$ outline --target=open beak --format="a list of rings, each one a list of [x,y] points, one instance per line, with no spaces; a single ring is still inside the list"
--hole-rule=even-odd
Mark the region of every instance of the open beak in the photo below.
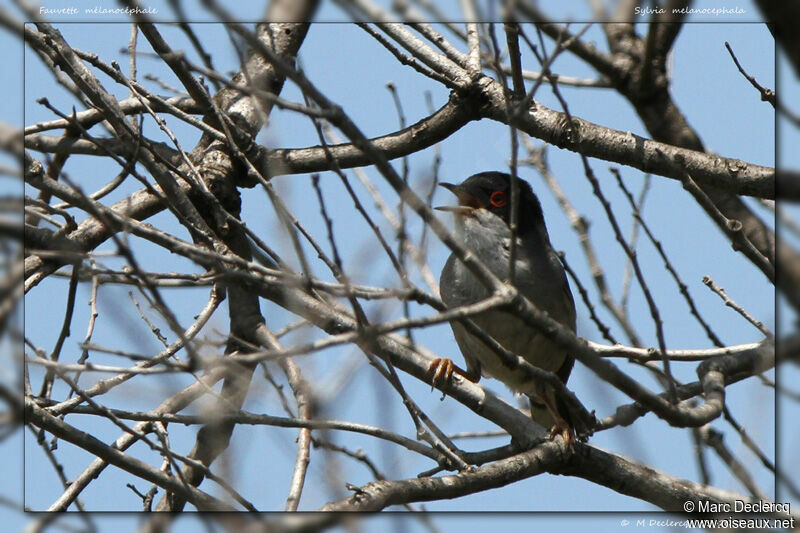
[[[452,212],[456,214],[467,215],[471,214],[474,210],[474,208],[469,206],[438,206],[433,208],[440,211]]]
[[[473,196],[465,191],[459,185],[443,182],[439,184],[439,185],[449,190],[457,197],[459,205],[455,206],[438,206],[434,208],[437,210],[451,212],[455,214],[470,215],[477,208],[481,207],[481,203]]]

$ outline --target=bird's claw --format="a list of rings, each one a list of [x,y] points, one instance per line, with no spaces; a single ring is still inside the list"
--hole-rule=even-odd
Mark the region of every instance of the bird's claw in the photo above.
[[[452,360],[448,358],[435,358],[430,364],[428,368],[428,374],[433,374],[431,381],[431,391],[433,391],[435,387],[439,386],[440,388],[449,383],[452,378],[455,368],[455,366]]]
[[[562,423],[557,423],[550,429],[549,438],[553,439],[557,436],[561,436],[564,441],[567,450],[573,450],[576,439],[576,436],[574,430],[562,420]]]

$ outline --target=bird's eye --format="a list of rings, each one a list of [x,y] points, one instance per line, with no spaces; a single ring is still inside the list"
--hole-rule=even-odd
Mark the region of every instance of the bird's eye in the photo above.
[[[506,206],[508,202],[507,201],[505,193],[502,191],[494,191],[490,196],[490,202],[493,207],[500,208]]]

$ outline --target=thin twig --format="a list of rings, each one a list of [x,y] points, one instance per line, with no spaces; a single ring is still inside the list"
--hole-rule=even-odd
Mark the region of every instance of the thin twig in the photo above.
[[[758,84],[754,77],[750,75],[744,70],[735,54],[734,53],[729,43],[726,41],[724,44],[740,73],[750,82],[752,86],[758,90],[761,95],[761,101],[767,101],[774,109],[776,106],[776,94],[774,90],[768,89]]]
[[[606,280],[605,274],[589,234],[589,221],[578,212],[566,196],[559,184],[558,180],[551,172],[546,160],[545,147],[535,148],[528,137],[524,135],[523,140],[529,153],[527,163],[532,165],[537,169],[567,217],[570,225],[579,237],[579,241],[590,270],[595,285],[599,293],[601,302],[614,318],[623,330],[630,343],[636,346],[642,346],[643,344],[629,319],[622,308],[617,304],[612,296]]]
[[[680,292],[687,304],[691,313],[703,328],[706,334],[713,344],[719,347],[724,345],[701,315],[688,291],[688,287],[682,280],[666,254],[660,241],[656,239],[643,217],[632,195],[625,185],[618,169],[612,167],[610,170],[615,177],[620,188],[628,200],[633,211],[633,215],[635,219],[644,230],[653,245],[664,262],[664,266],[671,275],[678,287]]]
[[[715,293],[724,301],[725,305],[731,308],[738,313],[762,333],[770,340],[774,337],[773,333],[766,328],[762,322],[757,320],[731,298],[727,295],[726,291],[715,283],[711,276],[705,275],[702,280],[705,285]]]

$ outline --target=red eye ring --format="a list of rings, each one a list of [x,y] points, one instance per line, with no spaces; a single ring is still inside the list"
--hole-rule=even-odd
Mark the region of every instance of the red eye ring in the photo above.
[[[500,208],[505,206],[508,204],[507,200],[503,191],[494,191],[490,196],[490,202],[493,207]]]

